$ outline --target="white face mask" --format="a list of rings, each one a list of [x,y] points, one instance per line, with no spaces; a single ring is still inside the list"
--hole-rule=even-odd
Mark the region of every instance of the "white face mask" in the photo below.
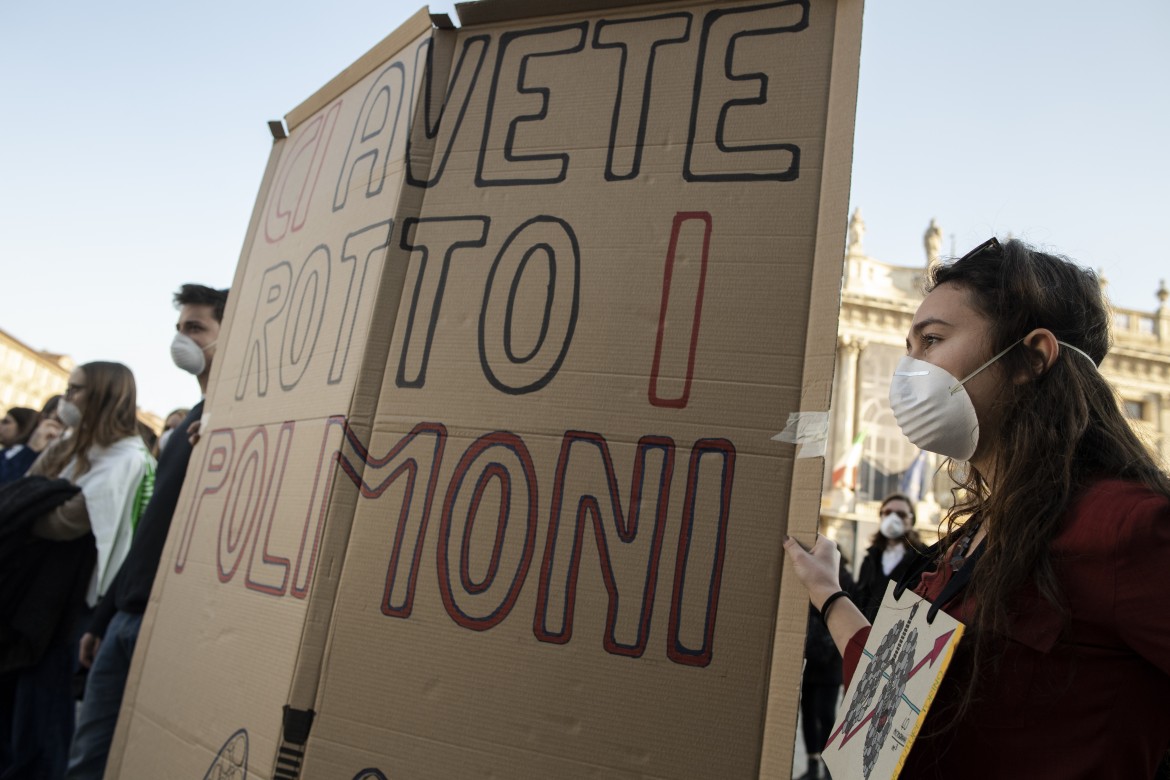
[[[974,406],[963,385],[1020,343],[1016,342],[990,359],[962,380],[957,379],[938,366],[907,356],[901,358],[892,377],[889,395],[890,406],[899,426],[908,439],[920,449],[963,461],[969,460],[976,450],[979,436],[979,424]]]
[[[201,375],[207,367],[207,363],[204,350],[214,346],[216,341],[204,348],[200,347],[194,340],[182,333],[176,333],[170,349],[173,362],[179,368],[195,376]]]
[[[82,413],[78,406],[69,400],[62,398],[58,403],[56,410],[56,414],[65,427],[75,429],[79,426],[82,418]]]
[[[969,381],[1020,343],[1020,339],[987,361],[960,381],[938,366],[906,356],[900,360],[892,378],[889,394],[890,405],[898,425],[909,440],[919,448],[961,461],[969,460],[975,453],[979,437],[979,424],[974,406],[963,385]],[[1057,343],[1083,356],[1096,367],[1092,357],[1073,345],[1058,340]]]
[[[888,512],[881,516],[879,530],[883,537],[891,540],[900,538],[904,536],[906,532],[906,524],[900,516],[893,512]]]

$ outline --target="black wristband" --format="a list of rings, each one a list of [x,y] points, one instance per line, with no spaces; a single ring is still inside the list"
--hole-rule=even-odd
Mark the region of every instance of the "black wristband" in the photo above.
[[[828,597],[824,602],[820,610],[820,615],[823,622],[827,624],[827,620],[829,609],[834,602],[842,597],[849,598],[848,592],[844,590],[839,590]]]

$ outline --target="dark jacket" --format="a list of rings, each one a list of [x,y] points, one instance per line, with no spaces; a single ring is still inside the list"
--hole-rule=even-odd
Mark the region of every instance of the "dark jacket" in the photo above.
[[[96,558],[96,546],[92,534],[66,542],[36,539],[29,533],[35,521],[78,493],[80,489],[67,480],[32,475],[0,487],[0,671],[5,672],[35,665],[52,641],[67,635],[84,599]]]
[[[802,685],[820,685],[839,686],[842,681],[842,661],[834,641],[818,611],[810,603],[805,644],[805,656],[806,662],[802,679]],[[841,588],[852,595],[857,587],[843,560],[838,571]]]
[[[909,572],[920,568],[925,558],[911,545],[906,543],[906,554],[888,576],[883,573],[882,558],[886,545],[884,538],[869,548],[862,562],[857,579],[856,594],[856,603],[868,621],[872,624],[879,609],[889,580],[898,583]]]
[[[1063,615],[1029,583],[1011,601],[1013,615],[1004,636],[993,636],[988,651],[993,662],[983,669],[969,707],[953,722],[972,675],[969,636],[961,640],[899,777],[985,780],[989,778],[1088,778],[1110,780],[1153,777],[1170,741],[1170,613],[1165,606],[1170,584],[1170,500],[1138,483],[1105,479],[1084,491],[1061,520],[1049,552],[1069,615]],[[941,598],[949,582],[967,571],[979,576],[978,567],[955,570],[945,563],[923,576],[915,592],[931,602]],[[968,621],[976,605],[970,588],[943,603],[944,610],[959,620]],[[865,627],[848,642],[844,664],[847,679],[856,672],[870,628]]]
[[[0,451],[0,486],[21,478],[29,469],[40,453],[31,449],[26,443],[22,449],[10,457],[7,455],[9,447]]]

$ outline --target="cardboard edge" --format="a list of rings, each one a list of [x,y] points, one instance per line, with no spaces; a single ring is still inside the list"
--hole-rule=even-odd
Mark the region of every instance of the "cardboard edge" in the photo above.
[[[859,75],[863,0],[838,0],[835,18],[822,174],[810,300],[832,302],[836,305],[810,308],[801,389],[801,411],[824,411],[829,408],[834,374],[850,184]],[[781,588],[775,625],[759,778],[786,777],[791,773],[796,736],[797,716],[792,703],[798,701],[807,617],[807,593],[781,554]],[[795,460],[788,510],[789,533],[808,546],[816,540],[825,462],[824,456]]]
[[[432,18],[428,7],[424,6],[367,52],[316,92],[285,115],[286,125],[290,133],[300,124],[326,106],[384,62],[391,58],[410,42],[432,27]]]
[[[289,715],[300,716],[310,724],[317,711],[329,664],[335,626],[336,602],[341,586],[360,497],[355,497],[353,504],[343,507],[333,502],[322,533],[322,558],[308,596],[307,611],[286,699],[285,718],[273,765],[285,754],[298,753],[300,762],[307,761],[314,740],[310,727],[299,738],[289,739]],[[378,383],[364,388],[352,397],[348,405],[347,425],[368,443],[371,439],[390,352],[383,340],[370,339],[366,344],[361,361],[363,371],[378,364]],[[386,343],[393,339],[404,287],[409,269],[409,252],[394,244],[387,248],[385,264],[375,296],[377,316],[384,324],[373,328],[385,334]],[[436,68],[443,78],[437,89],[440,102],[444,100],[455,55],[455,28],[436,25],[416,34],[411,42],[428,29],[432,35],[432,52],[445,60]],[[393,217],[399,225],[404,217],[418,216],[422,211],[427,189],[412,186],[403,178]],[[411,111],[416,114],[408,126],[421,130],[426,124],[418,121],[417,113],[425,110],[422,91],[416,94]],[[433,154],[433,144],[415,143],[415,153]],[[335,473],[335,486],[349,483],[341,473]],[[425,74],[418,74],[422,90],[426,90]],[[406,253],[401,262],[394,262],[395,253]],[[333,556],[327,563],[325,556],[327,549]],[[326,571],[330,572],[328,579],[321,579]],[[362,467],[363,480],[368,467]]]
[[[478,0],[473,2],[456,2],[456,10],[461,26],[481,25],[568,14],[589,14],[608,9],[650,5],[655,0],[558,0],[554,5],[544,0]]]
[[[141,625],[124,691],[118,719],[107,762],[105,778],[121,777],[121,768],[127,746],[131,720],[135,717],[137,693],[150,643],[157,610],[167,578],[168,553],[171,549],[177,526],[172,523],[158,567],[145,614]],[[231,289],[239,289],[243,282],[247,259],[251,253],[271,188],[276,177],[285,139],[274,137],[273,142],[259,188],[233,279]],[[239,297],[229,294],[219,338],[226,339],[240,301]],[[213,361],[205,408],[212,405],[220,364]],[[193,450],[187,471],[200,462]],[[184,477],[184,492],[190,488]],[[182,493],[177,506],[183,506]],[[270,131],[274,130],[269,122]]]

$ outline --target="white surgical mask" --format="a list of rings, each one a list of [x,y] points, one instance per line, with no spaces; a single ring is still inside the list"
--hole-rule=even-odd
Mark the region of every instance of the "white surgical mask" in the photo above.
[[[899,539],[905,535],[906,531],[906,524],[900,516],[893,512],[888,512],[881,516],[879,530],[883,537],[890,539]]]
[[[82,413],[78,406],[69,400],[62,398],[58,403],[56,410],[56,414],[61,421],[67,428],[76,429],[80,424],[82,417]]]
[[[961,461],[967,461],[976,451],[979,435],[979,424],[974,406],[964,386],[969,381],[1019,343],[1018,341],[993,357],[960,381],[936,365],[907,356],[901,358],[892,377],[889,395],[891,409],[899,426],[908,439],[919,448]]]
[[[964,386],[969,381],[1020,343],[1021,338],[960,380],[938,366],[905,355],[899,362],[891,381],[889,399],[892,411],[899,426],[908,439],[919,448],[961,461],[969,460],[975,453],[979,438],[979,424],[974,406]],[[1085,357],[1095,366],[1095,362],[1085,351],[1059,340],[1058,343]]]
[[[176,333],[170,349],[173,362],[179,368],[193,375],[198,376],[202,374],[207,366],[204,348],[200,347],[194,340],[182,333]],[[206,347],[208,348],[215,346],[215,341]]]

